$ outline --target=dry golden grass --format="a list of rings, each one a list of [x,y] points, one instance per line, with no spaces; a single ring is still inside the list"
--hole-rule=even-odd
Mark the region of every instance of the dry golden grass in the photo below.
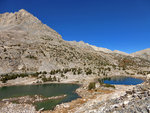
[[[100,93],[108,94],[113,92],[115,91],[109,90],[97,90],[97,92],[102,92]]]

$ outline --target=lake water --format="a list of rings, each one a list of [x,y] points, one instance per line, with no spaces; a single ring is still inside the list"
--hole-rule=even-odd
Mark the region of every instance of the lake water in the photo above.
[[[39,85],[31,85],[21,86],[17,86],[1,87],[0,90],[0,99],[8,98],[13,97],[17,97],[29,95],[41,95],[45,97],[59,96],[62,95],[66,94],[67,95],[66,97],[61,99],[49,100],[41,102],[39,102],[35,104],[37,110],[38,109],[44,108],[46,110],[52,109],[58,104],[60,104],[66,102],[70,102],[72,100],[79,98],[78,94],[76,93],[75,92],[76,89],[79,88],[79,85],[71,84],[41,84]]]
[[[121,76],[120,77],[118,76],[116,77],[111,77],[102,79],[102,82],[106,84],[119,85],[133,85],[142,84],[140,83],[144,82],[144,80],[136,78]]]

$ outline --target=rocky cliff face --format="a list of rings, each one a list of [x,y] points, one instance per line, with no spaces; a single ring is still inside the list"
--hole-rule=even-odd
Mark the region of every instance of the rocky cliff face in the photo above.
[[[19,11],[14,13],[8,13],[0,14],[0,73],[18,72],[43,71],[49,71],[52,69],[57,69],[77,67],[85,68],[89,68],[95,70],[95,72],[98,72],[100,67],[108,67],[112,68],[114,67],[123,66],[127,68],[132,67],[135,69],[142,67],[150,67],[150,62],[141,58],[134,58],[130,56],[119,54],[115,54],[111,52],[105,52],[112,50],[104,49],[99,49],[96,47],[90,45],[83,42],[77,42],[73,41],[69,42],[68,41],[64,41],[58,33],[43,23],[31,14],[23,9]]]

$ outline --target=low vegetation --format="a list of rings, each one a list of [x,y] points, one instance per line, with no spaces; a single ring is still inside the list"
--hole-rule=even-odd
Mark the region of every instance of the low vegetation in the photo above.
[[[137,74],[146,75],[150,74],[150,71],[138,71]]]
[[[115,86],[113,85],[104,83],[104,80],[108,80],[112,78],[102,78],[104,79],[100,79],[98,80],[101,86],[103,87],[107,87],[110,88],[108,87],[115,88]]]
[[[90,90],[95,89],[95,82],[90,82],[88,86],[88,90]]]
[[[37,57],[36,57],[32,55],[27,55],[26,58],[37,60]]]
[[[108,84],[103,83],[102,85],[101,83],[101,86],[106,87],[110,88],[108,87],[115,88],[115,86],[110,84]]]
[[[0,80],[4,83],[5,83],[9,80],[15,79],[19,77],[23,77],[22,78],[30,76],[34,77],[38,77],[39,73],[10,73],[8,74],[3,74],[0,76]]]
[[[58,81],[58,82],[61,81],[54,76],[55,77],[51,77],[51,76],[47,78],[44,76],[42,79],[43,82],[47,82],[50,81],[51,82],[59,80]]]
[[[0,75],[0,82],[1,80],[4,84],[5,83],[9,80],[15,79],[19,77],[23,77],[21,78],[28,77],[30,75],[31,77],[35,77],[39,78],[42,74],[43,75],[45,76],[40,78],[45,82],[48,81],[57,81],[59,82],[61,78],[66,79],[69,77],[65,74],[79,75],[81,74],[89,76],[89,75],[93,75],[93,74],[95,75],[108,77],[106,76],[109,75],[109,72],[115,70],[124,70],[124,68],[123,67],[119,67],[115,65],[110,65],[112,66],[108,66],[94,67],[94,69],[86,67],[80,68],[82,67],[66,68],[62,69],[58,69],[52,70],[48,72],[44,71],[39,72],[27,73],[12,73],[4,74]],[[150,71],[140,71],[140,70],[136,72],[138,74],[140,74],[145,75],[150,74]],[[105,87],[115,87],[112,85],[107,85],[103,83],[103,80],[106,80],[104,79],[100,80],[99,79],[100,84]],[[135,73],[130,73],[125,70],[126,75],[127,74],[134,75]],[[46,78],[45,74],[46,75],[48,75],[51,77]],[[33,58],[33,59],[35,58],[31,56],[28,58]],[[54,77],[54,74],[56,78],[52,78]],[[127,62],[126,60],[123,62]],[[126,66],[125,66],[126,68],[128,67]],[[105,78],[108,79],[110,78]]]

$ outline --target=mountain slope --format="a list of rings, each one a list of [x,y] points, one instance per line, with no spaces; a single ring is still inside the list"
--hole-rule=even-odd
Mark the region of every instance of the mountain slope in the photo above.
[[[0,58],[1,62],[0,72],[2,73],[18,71],[48,71],[52,69],[54,69],[68,67],[82,66],[88,64],[88,59],[85,57],[87,57],[91,60],[96,58],[100,58],[101,60],[97,62],[107,62],[107,60],[100,55],[91,53],[92,52],[85,49],[85,48],[81,49],[80,46],[78,49],[77,45],[73,45],[69,42],[64,41],[58,33],[52,29],[45,25],[41,23],[42,22],[26,11],[24,10],[20,10],[19,12],[11,13],[5,13],[0,15],[0,47],[0,52],[1,56]],[[1,64],[6,64],[4,65]]]
[[[3,30],[22,30],[33,35],[46,35],[46,34],[50,35],[54,37],[61,37],[58,33],[46,25],[44,24],[39,20],[31,14],[23,9],[22,9],[17,12],[13,13],[5,13],[0,15],[0,29]]]
[[[137,69],[141,67],[150,67],[150,62],[146,60],[139,58],[133,58],[133,57],[121,54],[115,54],[111,52],[111,50],[100,48],[95,47],[90,45],[83,42],[69,41],[64,41],[58,33],[43,23],[31,14],[23,9],[19,11],[14,13],[8,13],[0,14],[0,73],[19,72],[28,72],[45,71],[49,72],[50,70],[55,69],[71,68],[78,67],[86,69],[90,69],[93,70],[93,73],[98,74],[98,73],[105,74],[102,70],[109,67],[112,71],[116,70],[119,71],[117,67],[121,68],[132,69]]]
[[[121,51],[115,50],[112,52],[115,53],[125,55],[129,55],[129,54]]]
[[[136,52],[131,54],[132,56],[137,57],[143,58],[150,61],[150,48],[146,49],[139,51]]]

